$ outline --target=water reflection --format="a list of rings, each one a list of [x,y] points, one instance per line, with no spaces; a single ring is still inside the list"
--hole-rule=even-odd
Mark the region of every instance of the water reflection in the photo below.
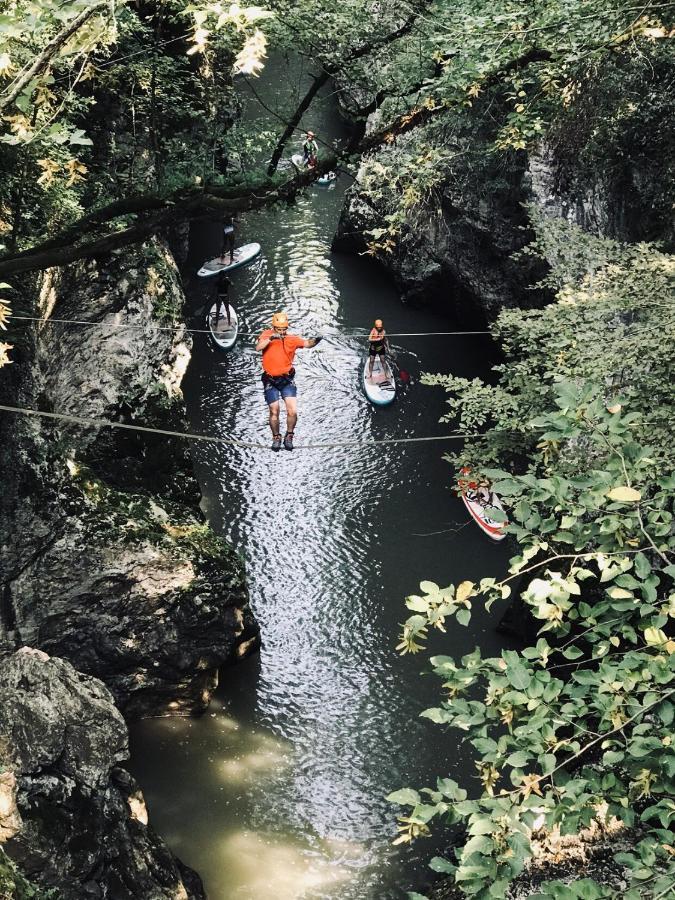
[[[344,183],[334,191],[309,190],[292,208],[248,214],[240,230],[241,241],[260,240],[264,253],[252,267],[235,273],[232,293],[246,331],[261,331],[277,308],[287,309],[293,330],[308,336],[321,330],[333,335],[316,349],[297,353],[300,420],[297,441],[330,439],[336,446],[325,452],[272,453],[224,446],[194,449],[208,520],[242,553],[246,561],[253,606],[263,631],[261,658],[226,671],[214,714],[195,721],[142,723],[133,730],[134,768],[146,792],[152,821],[183,859],[203,874],[211,900],[259,896],[356,900],[403,897],[432,853],[433,840],[412,848],[392,848],[396,814],[383,797],[404,784],[431,784],[437,775],[456,777],[470,787],[474,771],[466,749],[417,716],[437,700],[438,683],[420,676],[423,660],[397,657],[394,648],[405,611],[402,601],[425,577],[445,583],[497,573],[508,553],[465,525],[463,506],[449,493],[450,474],[437,445],[347,447],[373,438],[442,433],[443,395],[418,386],[420,369],[446,371],[470,377],[484,372],[493,352],[487,342],[432,337],[399,339],[399,363],[412,374],[412,386],[390,409],[373,409],[361,393],[359,371],[363,341],[339,333],[367,327],[381,316],[390,332],[447,331],[447,322],[437,314],[406,309],[380,271],[360,259],[330,254]],[[252,337],[245,336],[232,354],[224,355],[198,334],[185,389],[194,428],[256,442],[270,439]],[[463,654],[479,641],[487,651],[500,647],[491,625],[500,612],[475,616],[470,635],[463,628],[434,639],[438,651]],[[203,229],[194,231],[189,265],[194,269],[217,250],[219,233]],[[341,127],[324,109],[323,134],[336,136]],[[194,309],[203,306],[203,285],[191,286]]]

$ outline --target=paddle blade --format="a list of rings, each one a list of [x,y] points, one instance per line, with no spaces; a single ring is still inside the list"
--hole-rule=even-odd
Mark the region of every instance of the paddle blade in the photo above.
[[[406,385],[410,383],[410,374],[405,370],[399,369],[399,378],[402,384]]]

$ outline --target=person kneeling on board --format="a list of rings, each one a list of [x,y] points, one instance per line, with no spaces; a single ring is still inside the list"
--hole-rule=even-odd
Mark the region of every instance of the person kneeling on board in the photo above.
[[[458,481],[460,492],[464,492],[468,499],[485,507],[492,503],[492,494],[490,490],[490,483],[485,480],[478,481],[468,479],[471,473],[471,468],[464,466],[460,471],[460,477]]]
[[[293,451],[293,440],[297,417],[297,390],[294,379],[295,371],[293,364],[294,356],[297,349],[314,347],[322,340],[321,336],[308,339],[288,333],[289,322],[285,312],[276,312],[272,318],[272,328],[262,332],[257,341],[256,350],[262,352],[263,373],[261,377],[263,385],[265,399],[269,407],[269,423],[273,436],[272,451],[280,451],[282,443],[279,427],[280,399],[284,401],[287,417],[287,430],[283,440],[285,450]]]
[[[389,350],[389,342],[381,319],[376,319],[369,336],[369,365],[368,378],[372,381],[375,357],[379,357],[380,365],[385,376],[389,377],[390,375],[385,359],[385,355]]]
[[[216,298],[215,302],[216,308],[216,313],[214,323],[216,326],[220,319],[225,317],[220,310],[224,307],[225,313],[229,327],[231,327],[231,318],[229,300],[229,289],[232,282],[225,272],[221,272],[218,277],[216,291]]]
[[[221,263],[226,263],[226,254],[229,254],[229,259],[227,265],[233,264],[235,237],[235,227],[233,217],[226,217],[223,223],[223,240],[220,258]]]
[[[318,145],[315,139],[315,134],[311,131],[306,132],[306,138],[303,144],[303,164],[313,169],[317,165],[318,157]]]

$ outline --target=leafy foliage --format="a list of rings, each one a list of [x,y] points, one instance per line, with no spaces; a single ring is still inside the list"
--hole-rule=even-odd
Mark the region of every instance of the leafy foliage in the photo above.
[[[179,0],[166,0],[147,12],[124,2],[120,5],[72,0],[67,3],[43,2],[38,4],[16,0],[0,19],[0,104],[5,104],[4,134],[0,134],[0,164],[10,175],[0,186],[0,231],[12,251],[34,241],[36,233],[52,234],[80,217],[85,209],[147,190],[149,183],[165,194],[179,185],[197,185],[227,166],[227,151],[222,137],[232,125],[238,109],[231,82],[233,71],[259,71],[264,51],[259,23],[271,14],[257,7],[187,4]],[[53,48],[64,30],[75,25],[88,10],[91,14],[63,45]],[[30,75],[34,62],[44,56],[46,61],[12,101],[13,89]]]
[[[0,847],[0,900],[59,900],[58,892],[54,889],[43,889],[28,881],[21,873]]]
[[[482,436],[467,439],[464,452],[450,459],[488,477],[508,508],[508,530],[519,547],[506,576],[442,587],[426,581],[406,603],[413,614],[405,624],[400,651],[419,652],[430,627],[444,630],[449,619],[466,627],[474,604],[518,597],[540,627],[536,645],[484,659],[478,648],[459,660],[437,655],[430,660],[446,694],[440,705],[421,713],[435,723],[457,729],[474,748],[482,793],[473,799],[446,778],[423,795],[398,792],[389,799],[413,808],[400,824],[405,841],[425,831],[433,820],[466,824],[469,838],[454,860],[434,859],[431,868],[451,874],[465,893],[479,898],[500,897],[530,859],[533,833],[541,828],[573,834],[595,822],[639,828],[633,849],[616,857],[632,884],[625,897],[661,896],[675,876],[675,754],[672,724],[675,717],[675,534],[673,523],[672,387],[669,366],[675,320],[674,292],[675,260],[647,245],[627,246],[594,238],[561,223],[541,219],[534,251],[548,254],[559,289],[556,303],[539,312],[503,311],[495,325],[507,355],[497,388],[445,376],[426,376],[426,383],[442,385],[451,394],[448,418],[469,436],[488,427]],[[549,885],[541,897],[609,896],[605,888]]]
[[[381,70],[364,64],[359,75],[361,89],[385,97],[379,109],[387,116],[404,108],[428,107],[435,113],[422,132],[389,148],[363,167],[362,194],[380,214],[370,246],[373,254],[391,253],[415,235],[418,225],[443,212],[443,194],[460,198],[470,185],[473,193],[492,190],[502,175],[515,177],[524,163],[524,151],[554,150],[561,169],[557,176],[570,195],[583,196],[601,180],[614,185],[628,208],[651,209],[635,238],[655,237],[671,228],[672,213],[668,200],[675,182],[672,130],[663,124],[672,118],[672,9],[667,4],[649,3],[638,6],[629,0],[609,5],[600,0],[539,2],[464,0],[455,4],[433,4],[410,39],[397,45],[397,53]],[[429,191],[428,159],[435,156],[433,184],[446,190]],[[631,230],[633,223],[627,216],[620,225]]]

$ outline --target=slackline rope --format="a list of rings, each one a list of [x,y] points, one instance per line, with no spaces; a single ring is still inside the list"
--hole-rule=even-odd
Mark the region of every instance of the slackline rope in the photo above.
[[[205,334],[211,334],[210,329],[196,329],[183,326],[160,326],[129,323],[95,322],[80,320],[53,318],[42,318],[11,314],[10,320],[28,321],[49,324],[65,324],[106,328],[126,328],[159,331],[196,333]],[[430,336],[437,336],[490,335],[489,330],[477,331],[420,332],[402,333],[387,333],[387,337]],[[322,336],[327,339],[337,337],[367,337],[369,330],[365,327],[362,332],[356,333],[341,332],[335,333],[328,333]],[[239,330],[238,335],[257,336],[266,328],[256,331],[249,331]]]
[[[60,413],[49,412],[28,408],[0,405],[0,410],[17,414],[30,415],[69,422],[86,427],[101,428],[107,427],[162,435],[249,449],[260,449],[269,450],[269,444],[244,441],[234,438],[214,436],[190,432],[183,432],[118,422],[102,419],[86,418]],[[468,434],[453,432],[445,435],[399,438],[376,438],[366,441],[322,442],[296,445],[295,449],[315,450],[322,449],[337,449],[343,447],[359,447],[375,445],[390,445],[420,443],[478,438],[497,433],[519,433],[518,429],[492,429],[485,432]],[[655,425],[659,423],[642,422],[641,425]]]
[[[88,427],[102,428],[106,427],[157,434],[250,449],[262,449],[269,450],[269,445],[256,442],[249,442],[227,437],[219,437],[197,433],[176,431],[123,423],[103,419],[85,418],[72,415],[4,405],[0,405],[0,410],[12,413],[35,416],[65,421]],[[494,430],[490,432],[472,434],[450,433],[445,435],[401,438],[376,438],[366,441],[348,441],[315,443],[296,445],[296,449],[334,449],[342,447],[358,447],[379,444],[394,444],[417,443],[453,440],[462,440],[500,431],[511,433],[514,429]]]

